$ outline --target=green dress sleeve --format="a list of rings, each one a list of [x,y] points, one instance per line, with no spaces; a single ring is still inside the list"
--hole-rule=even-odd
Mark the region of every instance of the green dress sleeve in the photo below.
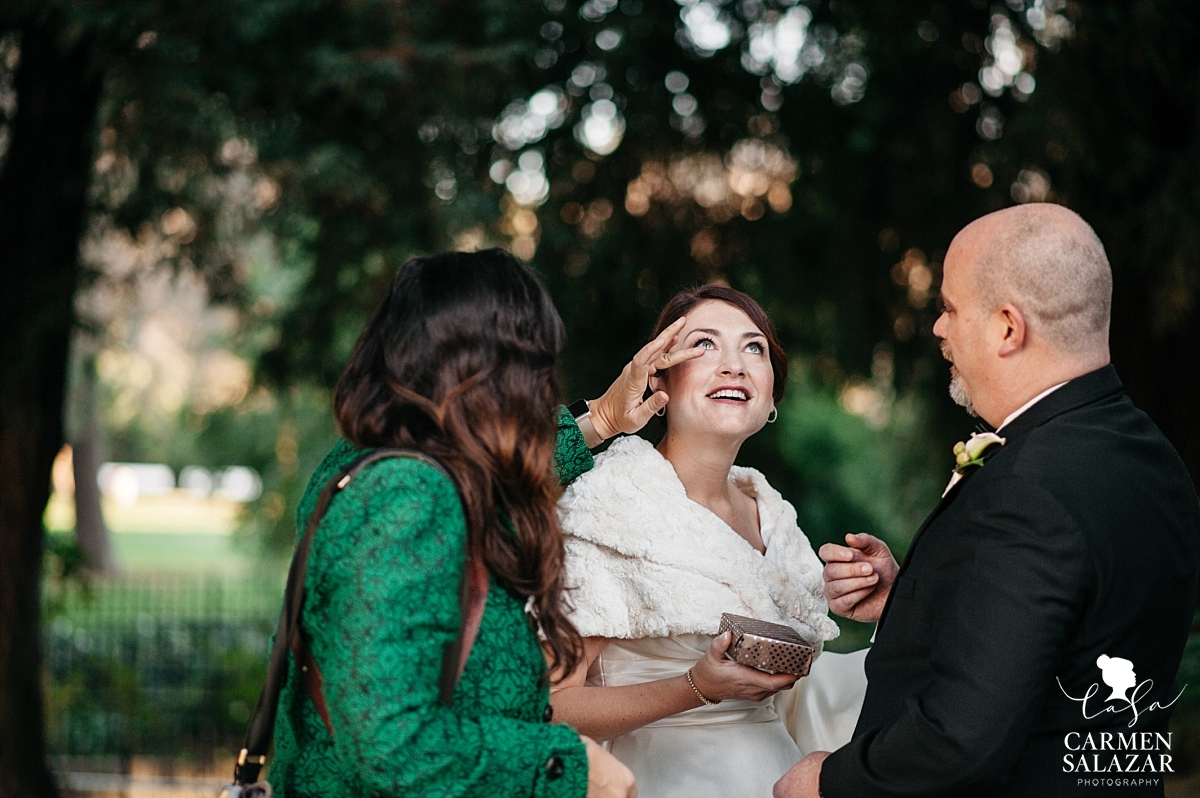
[[[569,727],[481,712],[473,714],[439,704],[438,681],[443,649],[455,637],[460,621],[459,586],[464,563],[465,526],[458,496],[448,479],[424,463],[399,459],[382,462],[368,469],[332,502],[313,549],[311,561],[321,566],[310,572],[304,618],[315,658],[321,664],[327,703],[334,732],[331,751],[338,771],[352,775],[363,795],[499,798],[522,796],[578,798],[586,793],[586,754],[577,734]],[[545,667],[536,660],[522,663],[523,668]]]
[[[555,464],[560,483],[565,486],[594,467],[594,459],[585,442],[583,435],[566,406],[559,407],[557,444],[555,452]]]

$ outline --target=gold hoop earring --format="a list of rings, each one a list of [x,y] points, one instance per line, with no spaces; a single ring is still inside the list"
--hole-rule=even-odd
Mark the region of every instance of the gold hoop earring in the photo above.
[[[664,406],[657,411],[656,411],[655,415],[660,417],[665,416],[666,411],[666,407],[664,404]]]
[[[767,418],[767,423],[773,423],[777,420],[778,416],[778,412],[777,408],[773,406]]]

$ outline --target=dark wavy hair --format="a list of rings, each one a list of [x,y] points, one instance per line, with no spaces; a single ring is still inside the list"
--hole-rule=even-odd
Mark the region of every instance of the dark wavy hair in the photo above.
[[[724,302],[743,311],[767,339],[769,360],[772,367],[774,380],[772,396],[776,404],[783,397],[788,377],[788,363],[787,356],[779,340],[774,324],[757,302],[747,294],[725,285],[717,284],[708,284],[680,291],[671,298],[661,312],[650,337],[654,339],[670,324],[689,313],[697,306],[708,301]]]
[[[560,392],[554,371],[565,340],[565,328],[545,289],[525,265],[501,249],[471,253],[445,253],[415,258],[401,266],[385,299],[366,326],[337,385],[333,406],[342,435],[359,447],[411,447],[428,453],[448,468],[461,494],[471,550],[481,553],[490,572],[506,590],[523,600],[532,597],[551,653],[551,666],[573,670],[582,654],[581,638],[563,611],[564,551],[555,506],[561,491],[553,466]]]

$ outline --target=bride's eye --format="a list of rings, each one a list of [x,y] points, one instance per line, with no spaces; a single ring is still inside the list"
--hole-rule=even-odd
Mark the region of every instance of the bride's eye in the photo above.
[[[765,353],[765,348],[763,344],[759,342],[753,342],[747,345],[747,349],[753,354],[758,354],[760,355]]]
[[[701,338],[696,341],[693,345],[695,347],[701,347],[707,349],[715,349],[715,344],[711,338]]]

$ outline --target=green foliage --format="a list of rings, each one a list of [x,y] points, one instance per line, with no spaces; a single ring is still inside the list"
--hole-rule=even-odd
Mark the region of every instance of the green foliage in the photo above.
[[[45,541],[45,549],[46,565],[48,572],[57,583],[65,583],[78,577],[86,561],[86,557],[73,537],[56,534],[47,534]]]
[[[239,533],[246,542],[267,552],[290,552],[296,541],[297,531],[294,512],[311,475],[336,441],[338,433],[333,422],[328,392],[322,390],[297,388],[289,391],[274,414],[264,414],[254,419],[242,419],[245,425],[240,435],[230,435],[248,443],[262,437],[255,429],[278,430],[278,435],[269,451],[261,451],[259,460],[251,460],[263,475],[264,489],[261,497],[246,508]],[[206,429],[205,443],[216,454],[224,454],[226,437],[217,431],[218,424]]]
[[[239,743],[265,677],[265,657],[261,647],[229,646],[226,640],[251,637],[265,639],[266,624],[214,625],[201,626],[168,622],[174,640],[146,642],[135,627],[113,627],[76,634],[72,646],[84,641],[100,651],[70,654],[56,650],[48,652],[50,662],[48,740],[58,755],[137,754],[207,759],[216,751],[234,751]],[[177,649],[183,640],[187,643],[184,659]],[[63,646],[52,634],[52,646]]]
[[[938,457],[921,438],[925,425],[913,397],[904,397],[890,405],[890,418],[874,427],[862,418],[847,412],[832,392],[816,388],[804,372],[794,381],[780,411],[780,446],[783,457],[799,476],[789,496],[797,508],[803,527],[817,546],[824,542],[842,543],[846,534],[869,533],[886,541],[900,559],[925,513],[935,504],[949,470],[950,456]]]
[[[86,596],[90,595],[90,583],[85,571],[87,558],[74,535],[47,532],[44,539],[44,561],[46,589],[44,596],[45,606],[42,613],[48,617],[53,617],[62,612],[65,606],[65,597],[74,591]]]

